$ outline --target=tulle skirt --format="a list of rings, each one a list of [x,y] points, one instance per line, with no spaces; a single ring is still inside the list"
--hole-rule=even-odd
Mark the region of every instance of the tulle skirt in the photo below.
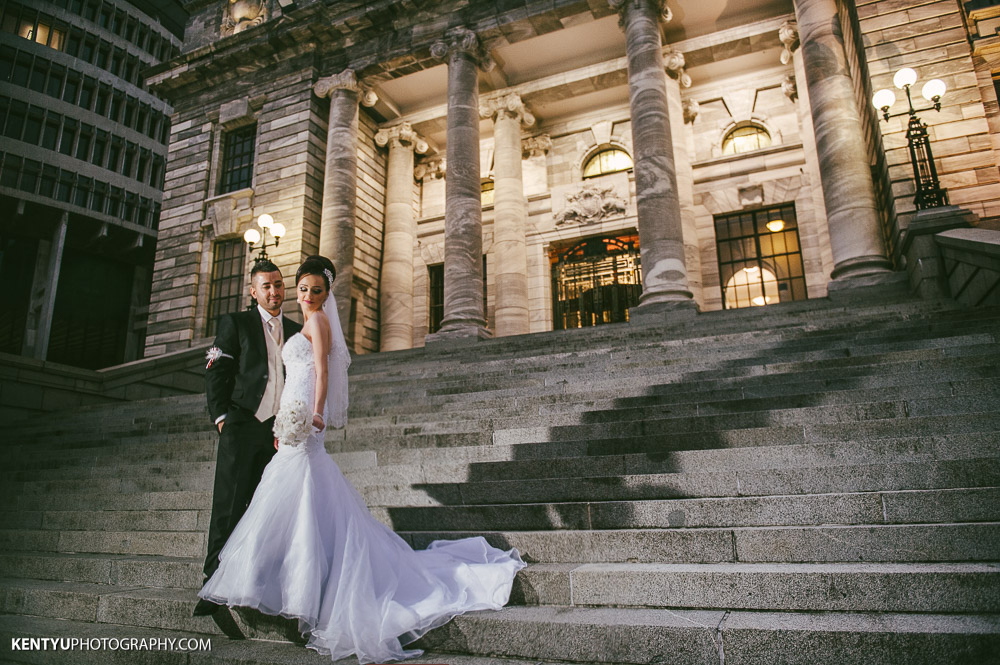
[[[254,608],[264,613],[297,619],[310,647],[337,660],[355,654],[361,663],[397,660],[420,655],[420,650],[403,650],[404,646],[463,612],[500,608],[507,603],[515,573],[525,566],[515,549],[507,552],[492,547],[481,537],[431,543],[427,550],[417,551],[374,517],[319,441],[301,446],[281,446],[266,469],[248,509],[220,554],[220,566],[198,595],[219,604]]]

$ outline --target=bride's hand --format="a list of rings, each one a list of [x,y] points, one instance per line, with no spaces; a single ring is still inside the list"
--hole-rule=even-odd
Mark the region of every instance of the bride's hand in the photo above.
[[[325,428],[325,423],[322,416],[317,413],[313,415],[312,422],[313,427],[322,432]]]

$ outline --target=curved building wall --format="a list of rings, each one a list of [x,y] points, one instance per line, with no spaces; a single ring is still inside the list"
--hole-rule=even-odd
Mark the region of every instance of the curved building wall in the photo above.
[[[151,15],[122,0],[35,0],[0,4],[0,277],[19,294],[13,315],[0,324],[0,351],[94,368],[136,359],[142,353],[150,273],[156,243],[172,109],[144,87],[143,74],[148,68],[179,53],[180,37],[164,27],[171,23],[169,15]],[[175,16],[180,4],[169,7]]]

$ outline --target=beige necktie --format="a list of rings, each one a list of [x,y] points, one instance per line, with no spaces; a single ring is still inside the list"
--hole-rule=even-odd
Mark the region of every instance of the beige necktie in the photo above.
[[[272,317],[268,322],[269,333],[273,339],[277,344],[280,344],[280,331],[278,325],[278,320],[276,317]]]

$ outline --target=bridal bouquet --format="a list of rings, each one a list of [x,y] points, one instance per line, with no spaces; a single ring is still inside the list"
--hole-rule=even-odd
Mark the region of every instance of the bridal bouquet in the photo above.
[[[299,445],[304,442],[313,431],[312,420],[312,408],[301,400],[291,400],[283,405],[276,416],[273,431],[275,437],[284,445]]]

